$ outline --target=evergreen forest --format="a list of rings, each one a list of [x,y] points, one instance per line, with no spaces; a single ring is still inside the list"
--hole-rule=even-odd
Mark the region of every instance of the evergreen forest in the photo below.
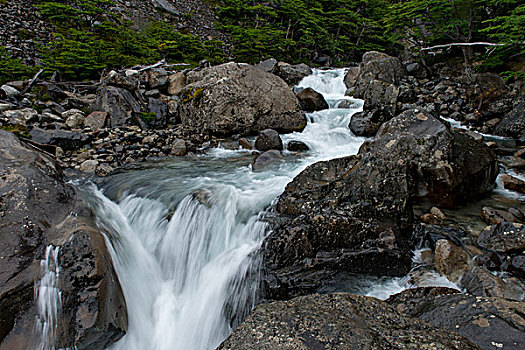
[[[108,11],[114,0],[37,0],[37,10],[53,28],[52,40],[39,44],[38,51],[41,58],[41,67],[28,67],[19,59],[13,58],[5,47],[0,47],[0,81],[29,77],[42,67],[48,75],[57,70],[66,79],[78,80],[97,78],[103,69],[153,63],[163,59],[170,63],[188,63],[195,66],[203,58],[214,64],[230,60],[254,63],[272,57],[285,62],[341,66],[359,61],[361,54],[372,49],[393,54],[405,51],[419,57],[425,65],[437,60],[455,58],[479,71],[496,71],[510,77],[523,76],[525,49],[525,2],[517,0],[449,0],[272,0],[262,1],[240,0],[205,0],[220,19],[214,24],[216,29],[226,34],[229,39],[228,45],[215,38],[202,38],[190,33],[178,31],[167,21],[152,21],[138,31],[135,25]],[[446,46],[459,43],[484,43],[467,46]]]

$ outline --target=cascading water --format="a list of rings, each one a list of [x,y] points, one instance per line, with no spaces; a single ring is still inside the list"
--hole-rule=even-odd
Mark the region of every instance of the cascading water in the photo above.
[[[230,333],[233,324],[248,313],[256,301],[258,264],[255,252],[260,246],[267,231],[266,224],[258,219],[261,214],[284,189],[287,183],[308,165],[318,161],[357,153],[364,139],[353,136],[347,127],[351,116],[361,108],[362,102],[345,96],[344,70],[317,70],[300,83],[298,87],[312,87],[324,95],[332,108],[345,99],[353,108],[335,108],[308,114],[308,123],[303,132],[283,135],[284,144],[292,140],[304,141],[311,149],[301,157],[285,152],[286,162],[279,167],[253,173],[250,167],[251,153],[244,151],[213,151],[204,156],[157,164],[148,169],[116,175],[109,179],[101,190],[92,186],[87,189],[87,196],[97,214],[99,224],[107,233],[107,241],[126,300],[129,322],[127,334],[111,348],[128,350],[163,349],[213,349]]]
[[[41,260],[40,267],[40,279],[35,284],[35,296],[38,314],[36,320],[36,333],[38,337],[36,347],[37,350],[55,350],[55,339],[58,316],[61,306],[61,293],[58,287],[58,282],[60,270],[58,262],[59,247],[54,247],[53,245],[49,245],[46,250],[44,259]]]

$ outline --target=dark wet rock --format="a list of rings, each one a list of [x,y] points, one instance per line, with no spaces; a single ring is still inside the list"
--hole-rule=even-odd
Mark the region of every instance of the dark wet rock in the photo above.
[[[503,120],[494,128],[493,132],[497,135],[515,138],[517,139],[525,137],[525,102],[520,102],[517,106],[504,116]]]
[[[351,118],[349,125],[350,129],[354,135],[359,136],[370,137],[375,135],[379,129],[382,123],[387,120],[383,116],[380,111],[376,110],[371,111],[355,113]]]
[[[490,207],[483,207],[481,212],[481,216],[484,221],[488,224],[498,224],[504,222],[518,222],[521,221],[512,214],[507,211],[502,210],[498,210]]]
[[[359,75],[359,67],[349,67],[346,73],[344,78],[344,82],[347,88],[349,88],[353,87],[356,82]]]
[[[515,191],[525,194],[525,181],[522,180],[518,178],[507,174],[503,174],[500,178],[503,183],[504,187],[504,188]]]
[[[356,108],[357,106],[358,105],[354,102],[350,100],[345,100],[347,99],[340,101],[336,106],[336,108],[347,109]]]
[[[280,198],[277,207],[281,216],[274,229],[264,242],[265,263],[268,273],[266,281],[266,292],[273,297],[280,298],[312,291],[296,288],[301,280],[311,282],[308,288],[317,289],[323,281],[318,275],[328,275],[334,271],[342,271],[375,275],[402,275],[409,271],[410,255],[407,243],[410,231],[411,209],[409,202],[405,169],[389,162],[352,156],[317,163],[310,166],[289,183]],[[289,270],[297,271],[290,275]]]
[[[503,298],[508,296],[506,292],[506,286],[503,280],[484,268],[479,266],[470,266],[468,270],[464,273],[459,282],[460,286],[469,293],[478,296],[499,297]]]
[[[217,135],[253,134],[268,128],[274,129],[280,132],[302,131],[306,124],[305,114],[301,110],[297,99],[286,83],[276,76],[262,71],[252,66],[233,63],[228,63],[221,65],[189,72],[186,77],[187,86],[182,90],[179,96],[181,100],[178,105],[178,112],[183,124],[188,127],[196,128],[205,133]]]
[[[518,223],[503,222],[495,225],[489,226],[482,231],[478,237],[477,241],[477,245],[484,249],[496,252],[508,253],[513,252],[519,252],[525,250],[525,225]]]
[[[525,219],[525,214],[517,208],[511,207],[512,208],[508,208],[507,212],[514,216],[516,218],[520,221],[524,221]]]
[[[278,132],[272,129],[265,129],[260,132],[255,141],[255,149],[263,152],[271,150],[276,150],[280,151],[283,150],[283,144]]]
[[[80,198],[75,189],[62,181],[61,172],[52,159],[27,147],[12,134],[0,130],[0,211],[1,217],[0,234],[2,263],[0,267],[0,302],[1,314],[0,331],[1,347],[12,350],[35,348],[38,337],[34,333],[37,312],[33,292],[35,283],[40,277],[40,261],[45,258],[46,248],[50,245],[59,246],[60,286],[63,307],[57,329],[56,346],[62,348],[74,346],[79,349],[104,349],[123,335],[127,327],[127,316],[124,298],[102,235],[89,208]]]
[[[525,279],[525,255],[517,255],[513,257],[512,257],[510,261],[508,269],[516,275],[522,279]]]
[[[450,281],[455,282],[459,280],[459,279],[467,269],[468,265],[468,255],[464,250],[445,239],[442,239],[436,242],[435,251],[435,266],[437,271],[441,274],[446,276]]]
[[[431,248],[433,251],[438,240],[447,240],[458,246],[462,246],[462,239],[469,234],[460,227],[441,225],[437,225],[419,224],[414,227],[412,238],[412,244],[417,248]]]
[[[307,65],[303,63],[295,65],[287,64],[289,63],[279,62],[278,65],[278,71],[277,75],[283,79],[287,84],[291,86],[293,85],[297,85],[303,78],[312,74],[311,68]]]
[[[444,207],[450,207],[476,197],[492,189],[498,170],[496,159],[491,150],[483,144],[477,143],[469,137],[449,130],[447,125],[425,112],[414,109],[405,112],[382,125],[375,139],[364,143],[359,153],[369,152],[380,158],[405,164],[410,174],[410,189],[412,197],[421,200],[429,200],[432,204]]]
[[[284,159],[280,151],[276,150],[269,150],[259,155],[253,160],[252,165],[252,169],[255,171],[262,170],[269,167],[269,166],[273,166],[279,164]]]
[[[388,299],[387,302],[393,306],[402,313],[409,316],[418,318],[440,328],[449,330],[462,335],[483,349],[491,350],[498,348],[518,350],[522,348],[525,337],[525,302],[513,301],[497,298],[483,297],[461,294],[445,288],[420,288],[407,290]]]
[[[61,130],[45,130],[38,128],[33,128],[30,133],[32,141],[34,141],[42,144],[46,144],[58,146],[64,150],[74,150],[80,148],[86,144],[90,141],[90,136],[81,132]]]
[[[331,294],[327,295],[311,295],[290,300],[259,305],[228,339],[217,348],[222,350],[235,349],[263,349],[267,350],[292,349],[405,349],[478,349],[475,345],[456,333],[431,326],[425,322],[403,315],[387,304],[374,298],[345,294]]]
[[[295,140],[294,140],[287,142],[287,150],[294,152],[308,151],[310,148],[304,142]]]
[[[93,111],[98,111],[107,112],[109,116],[109,123],[111,127],[117,127],[130,124],[135,120],[136,114],[140,113],[141,109],[140,105],[129,91],[122,88],[110,86],[100,88],[97,92],[97,98],[92,107]]]
[[[252,142],[245,138],[239,138],[239,145],[243,148],[249,150],[253,149],[253,147]]]
[[[311,112],[318,111],[329,108],[329,106],[322,94],[310,88],[305,88],[296,94],[302,109],[307,112]]]

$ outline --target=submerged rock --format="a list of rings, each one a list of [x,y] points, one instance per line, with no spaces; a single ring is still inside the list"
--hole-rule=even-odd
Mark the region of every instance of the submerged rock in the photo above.
[[[311,112],[318,111],[329,108],[329,106],[322,94],[310,88],[305,88],[296,94],[302,109],[307,112]]]
[[[102,235],[88,206],[80,198],[75,189],[62,181],[60,170],[50,158],[25,146],[12,134],[0,130],[0,221],[0,255],[2,259],[0,266],[0,308],[2,312],[0,326],[0,343],[2,348],[16,350],[36,347],[38,336],[34,334],[37,311],[33,293],[35,283],[40,277],[40,264],[49,245],[60,246],[58,258],[61,269],[58,284],[62,297],[62,310],[57,325],[55,343],[58,348],[74,347],[81,349],[104,349],[122,336],[127,329],[127,316],[124,298]]]
[[[271,150],[283,150],[283,144],[281,139],[277,131],[270,129],[265,129],[260,132],[255,142],[255,149],[263,152]]]
[[[296,298],[292,300],[259,305],[241,325],[217,348],[222,350],[261,349],[269,350],[288,349],[403,349],[478,349],[478,347],[462,336],[450,331],[438,328],[420,320],[403,315],[387,304],[374,298],[340,293],[342,294],[314,295]]]
[[[304,142],[295,140],[294,140],[287,142],[287,150],[294,152],[308,151],[310,148]]]
[[[244,135],[257,133],[262,130],[270,128],[282,133],[286,132],[301,131],[306,125],[306,118],[300,108],[298,100],[284,81],[276,76],[248,65],[231,63],[221,65],[190,72],[186,75],[186,81],[188,85],[184,87],[179,95],[181,100],[178,105],[178,112],[183,124],[188,127],[196,128],[205,133],[225,136],[239,134]]]
[[[261,170],[270,166],[276,165],[280,163],[284,159],[280,151],[276,150],[268,150],[255,158],[252,163],[252,170],[256,171]]]

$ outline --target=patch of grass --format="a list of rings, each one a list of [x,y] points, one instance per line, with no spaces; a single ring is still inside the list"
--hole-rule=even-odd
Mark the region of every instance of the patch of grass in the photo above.
[[[150,112],[141,112],[140,111],[139,116],[145,123],[149,123],[150,121],[154,121],[157,117],[156,113]]]

